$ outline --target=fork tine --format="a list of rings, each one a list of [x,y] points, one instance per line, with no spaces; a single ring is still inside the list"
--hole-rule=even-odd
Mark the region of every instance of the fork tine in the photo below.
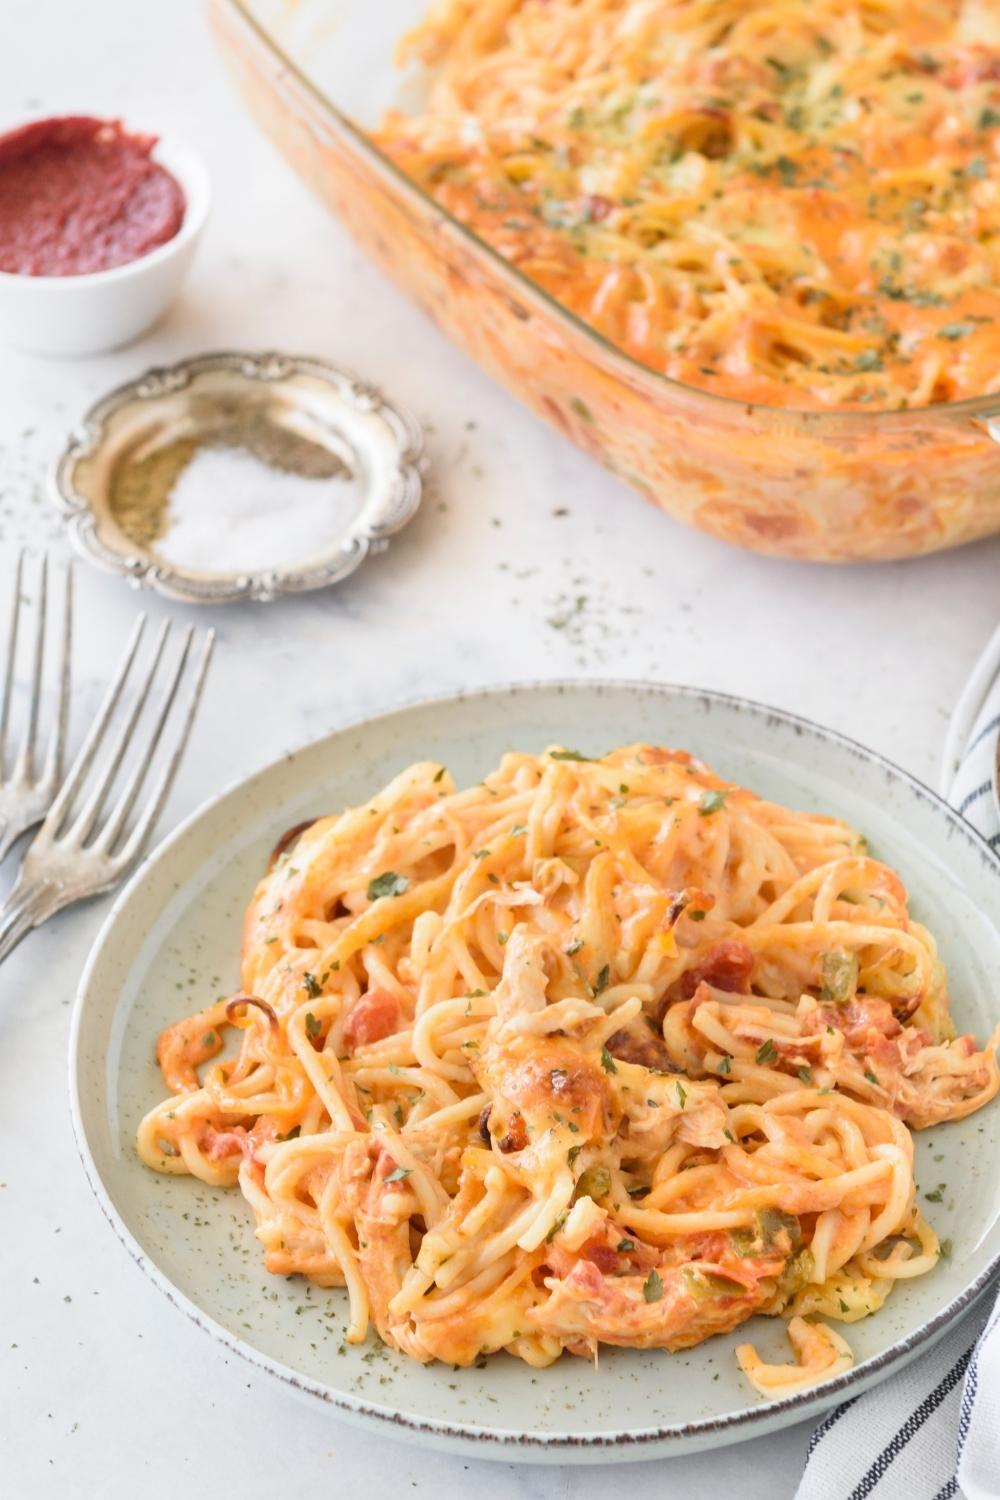
[[[185,751],[200,700],[212,653],[215,635],[214,630],[209,630],[199,657],[185,712],[177,733],[169,759],[162,772],[139,820],[119,854],[114,857],[124,868],[141,854],[150,836],[169,793]],[[179,672],[154,733],[153,744],[150,748],[149,758],[159,738],[166,716],[166,712],[172,703],[179,677]]]
[[[133,732],[150,693],[170,630],[170,621],[164,621],[154,647],[152,659],[144,679],[139,686],[130,709],[118,731],[117,739],[110,753],[102,764],[97,782],[65,836],[70,841],[84,843],[93,827],[130,743]],[[148,757],[143,758],[148,765]],[[144,768],[140,761],[140,770]]]
[[[18,767],[29,779],[33,777],[36,741],[41,699],[42,675],[47,607],[48,561],[47,554],[43,554],[38,577],[38,594],[35,613],[35,633],[28,719],[18,757]]]
[[[108,686],[97,715],[43,823],[43,831],[50,836],[56,835],[77,792],[90,766],[118,700],[134,658],[145,627],[146,616],[142,613],[137,619],[116,676]]]
[[[104,853],[110,851],[120,835],[146,777],[174,700],[189,654],[194,627],[188,627],[159,711],[146,745],[104,828],[93,846]]]
[[[8,639],[7,656],[2,704],[0,708],[0,775],[2,775],[5,745],[10,716],[13,687],[23,571],[24,553],[23,548],[18,555],[15,571],[14,584]]]
[[[62,629],[60,651],[58,698],[55,723],[47,751],[44,774],[46,780],[53,788],[61,780],[64,757],[68,718],[70,690],[73,605],[73,565],[71,560],[65,568]]]

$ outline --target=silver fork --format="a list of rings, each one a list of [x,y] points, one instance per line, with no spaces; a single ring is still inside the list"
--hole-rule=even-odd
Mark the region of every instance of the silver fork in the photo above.
[[[24,733],[8,776],[5,772],[22,601],[25,553],[21,551],[16,564],[0,720],[0,862],[16,840],[31,827],[40,822],[53,802],[62,777],[70,687],[70,657],[72,626],[72,566],[66,569],[58,676],[58,697],[55,721],[41,768],[38,764],[37,745],[45,646],[48,581],[48,559],[44,554],[39,569],[28,715]]]
[[[214,641],[214,631],[208,631],[197,660],[168,755],[131,831],[126,828],[178,695],[191,650],[194,627],[187,628],[176,664],[168,676],[163,701],[141,738],[137,728],[164,653],[171,626],[165,622],[155,644],[151,665],[136,690],[115,737],[107,732],[144,632],[145,616],[138,617],[117,675],[108,687],[96,717],[67,776],[24,857],[19,877],[0,910],[0,963],[31,929],[40,925],[65,906],[106,891],[117,884],[146,848],[183,756],[198,707]],[[130,747],[138,759],[109,813],[98,826],[112,784]],[[96,772],[96,782],[76,811],[91,766],[107,738],[110,742]]]

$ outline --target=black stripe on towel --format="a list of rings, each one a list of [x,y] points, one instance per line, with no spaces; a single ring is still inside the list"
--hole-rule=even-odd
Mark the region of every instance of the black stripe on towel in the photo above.
[[[839,1406],[814,1429],[807,1452],[807,1460],[811,1456],[821,1440],[840,1419],[853,1405],[856,1398],[852,1398]]]
[[[988,781],[980,785],[966,796],[959,805],[957,809],[960,815],[964,815],[969,807],[976,801],[991,790],[992,782]]]
[[[937,1493],[933,1500],[950,1500],[957,1494],[957,1480],[953,1475]]]
[[[1000,1299],[995,1304],[980,1335],[969,1351],[970,1359],[961,1401],[957,1440],[957,1454],[960,1463],[973,1413],[978,1388],[979,1354],[986,1341],[1000,1323]]]
[[[979,745],[986,736],[1000,728],[1000,714],[990,720],[979,732],[966,748],[965,754],[966,756]]]
[[[978,1386],[978,1360],[973,1356],[969,1367],[965,1387],[962,1394],[957,1440],[957,1451],[961,1459],[971,1420]],[[970,1357],[974,1355],[976,1346],[969,1350]]]
[[[892,1439],[881,1452],[851,1494],[848,1500],[864,1500],[873,1493],[896,1457],[900,1455],[913,1437],[946,1397],[962,1379],[973,1352],[971,1348],[965,1351],[940,1382],[919,1405]]]

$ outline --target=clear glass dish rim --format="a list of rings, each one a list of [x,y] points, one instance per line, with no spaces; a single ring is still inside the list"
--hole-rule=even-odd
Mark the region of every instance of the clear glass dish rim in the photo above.
[[[678,381],[641,363],[601,334],[500,255],[498,251],[434,200],[381,150],[361,127],[355,124],[311,78],[248,7],[247,0],[209,0],[231,13],[319,108],[379,174],[440,221],[478,253],[484,254],[522,299],[595,346],[603,358],[611,363],[627,384],[646,386],[654,401],[663,393],[711,412],[716,417],[732,419],[736,425],[765,425],[779,431],[799,430],[803,436],[836,435],[874,436],[880,429],[925,431],[930,423],[943,421],[951,425],[987,423],[1000,417],[1000,392],[902,410],[879,409],[871,411],[774,406],[727,397]]]

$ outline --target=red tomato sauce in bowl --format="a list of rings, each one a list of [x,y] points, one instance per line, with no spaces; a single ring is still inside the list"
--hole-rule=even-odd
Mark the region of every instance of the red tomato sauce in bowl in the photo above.
[[[74,276],[107,270],[133,262],[174,237],[183,223],[186,205],[184,193],[175,178],[152,158],[156,136],[129,134],[120,123],[80,115],[37,120],[0,136],[0,272],[39,277]]]

